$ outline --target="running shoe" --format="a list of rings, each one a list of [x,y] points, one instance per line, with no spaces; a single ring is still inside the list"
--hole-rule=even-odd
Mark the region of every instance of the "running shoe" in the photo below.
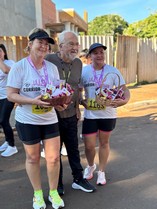
[[[98,185],[105,185],[106,183],[106,181],[105,172],[99,171],[98,170],[97,184]]]
[[[93,174],[96,168],[96,164],[92,165],[94,166],[89,166],[89,165],[85,168],[84,172],[84,176],[83,177],[88,180],[92,179],[93,178]]]
[[[7,141],[5,141],[0,147],[0,151],[5,151],[7,148],[9,146]]]
[[[12,146],[8,146],[5,151],[1,153],[1,156],[4,157],[9,157],[17,153],[18,153],[18,151],[15,145],[13,148]]]
[[[87,181],[87,180],[83,178],[78,180],[76,179],[75,179],[72,185],[73,190],[74,189],[78,189],[81,190],[85,192],[92,192],[96,190],[96,188]]]

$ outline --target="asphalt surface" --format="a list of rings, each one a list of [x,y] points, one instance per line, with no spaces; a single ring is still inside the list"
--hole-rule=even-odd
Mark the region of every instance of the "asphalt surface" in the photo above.
[[[96,173],[91,181],[96,187],[97,191],[93,193],[87,193],[77,190],[71,189],[72,179],[71,171],[66,157],[62,157],[64,162],[64,176],[65,194],[63,197],[67,209],[150,209],[157,209],[157,127],[157,103],[155,99],[144,98],[145,100],[141,99],[141,101],[133,101],[124,107],[119,108],[116,129],[113,131],[110,142],[111,146],[111,151],[106,171],[107,183],[105,186],[96,186]],[[14,132],[19,153],[9,158],[4,158],[0,157],[0,209],[32,209],[32,203],[33,191],[26,174],[25,167],[25,157],[23,148],[21,143],[19,140],[16,132]],[[47,209],[53,208],[47,200],[48,192],[48,185],[44,158],[41,158],[41,164],[42,184],[45,198],[47,205]],[[86,159],[84,153],[84,146],[81,138],[79,138],[79,146],[81,157],[81,161],[84,168],[86,165]],[[81,121],[78,125],[79,131],[78,135],[80,136],[81,130]],[[0,135],[0,145],[3,141],[3,132]],[[96,162],[98,165],[98,157],[96,157]],[[141,87],[140,93],[142,93],[142,89]]]

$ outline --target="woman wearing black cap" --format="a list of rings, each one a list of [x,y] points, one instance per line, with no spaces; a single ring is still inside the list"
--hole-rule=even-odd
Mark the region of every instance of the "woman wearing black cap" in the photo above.
[[[41,101],[41,91],[45,88],[47,84],[51,83],[59,78],[59,75],[57,67],[44,59],[45,56],[48,52],[50,43],[54,45],[54,40],[50,38],[46,31],[40,28],[36,28],[30,31],[28,45],[26,50],[29,54],[29,56],[19,61],[12,67],[8,77],[7,89],[8,99],[13,102],[20,104],[16,109],[15,115],[16,123],[16,127],[20,139],[23,143],[26,155],[26,170],[34,191],[33,206],[34,209],[45,209],[46,205],[44,199],[41,185],[40,166],[40,142],[42,141],[44,145],[48,179],[50,190],[48,200],[52,203],[52,207],[56,209],[64,207],[64,203],[58,194],[57,190],[59,171],[60,164],[59,160],[60,152],[60,140],[57,115],[53,107],[49,106],[49,103]],[[65,109],[59,106],[55,107],[60,110]]]
[[[84,174],[84,178],[89,179],[93,178],[93,173],[96,168],[96,164],[94,162],[96,151],[95,149],[97,136],[99,140],[99,161],[97,181],[97,185],[102,185],[106,184],[105,171],[110,149],[109,140],[112,131],[115,127],[116,123],[116,107],[124,105],[129,101],[130,95],[129,91],[126,87],[125,82],[119,70],[105,63],[105,51],[107,47],[99,43],[95,43],[90,46],[89,51],[89,55],[92,61],[92,64],[87,66],[83,68],[82,74],[81,85],[80,87],[83,87],[85,91],[85,100],[81,100],[81,104],[85,107],[84,112],[84,119],[83,124],[82,133],[84,137],[85,148],[85,152],[88,164],[88,165],[85,169]],[[103,105],[98,104],[96,98],[96,94],[101,92],[100,88],[102,84],[103,88],[102,89],[108,89],[109,91],[115,86],[119,86],[124,93],[123,98],[114,99],[110,102],[109,106]]]

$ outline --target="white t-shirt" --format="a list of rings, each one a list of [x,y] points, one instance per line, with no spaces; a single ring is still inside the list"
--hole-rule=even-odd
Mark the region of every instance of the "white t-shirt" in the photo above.
[[[0,99],[4,99],[7,98],[6,88],[7,82],[7,80],[8,74],[4,73],[0,68]],[[12,67],[12,66],[15,62],[12,60],[4,60],[4,64],[5,64],[10,67]]]
[[[41,95],[41,90],[45,88],[45,84],[44,84],[40,81],[45,78],[44,68],[43,67],[37,72],[30,64],[27,59],[28,58],[24,58],[16,63],[15,64],[11,69],[9,73],[8,78],[7,86],[19,89],[20,91],[19,90],[20,95],[31,98],[34,98],[40,95]],[[27,105],[18,105],[15,111],[15,120],[16,120],[21,123],[39,125],[53,124],[57,122],[58,122],[57,116],[54,108],[52,107],[48,108],[44,108],[36,105],[25,104]],[[59,79],[59,75],[57,67],[53,64],[48,61],[45,60],[46,67],[48,75],[48,83],[51,84],[55,81]]]
[[[95,100],[96,94],[95,96],[95,91],[98,86],[97,85],[97,81],[96,83],[92,65],[88,65],[84,67],[83,67],[81,80],[80,87],[80,88],[84,88],[85,92],[85,98],[87,99],[88,103],[88,109],[84,109],[84,117],[88,119],[93,119],[116,118],[116,109],[108,106],[109,107],[105,107],[105,109],[97,109],[98,105]],[[114,87],[112,86],[118,86],[119,84],[118,76],[115,74],[118,74],[120,78],[120,86],[125,84],[125,82],[121,74],[118,69],[109,65],[105,65],[103,72],[103,75],[101,74],[103,70],[95,71],[97,79],[98,78],[102,75],[102,78],[104,78],[106,74],[107,76],[105,82],[103,85],[103,87],[110,88],[110,89]]]

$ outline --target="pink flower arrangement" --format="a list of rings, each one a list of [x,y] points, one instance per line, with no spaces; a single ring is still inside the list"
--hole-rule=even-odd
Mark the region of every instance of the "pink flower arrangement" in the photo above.
[[[117,88],[112,89],[106,88],[102,89],[100,88],[96,89],[96,100],[98,104],[107,105],[107,106],[109,105],[111,100],[118,99],[118,98],[122,99],[126,98],[124,96],[124,90],[121,88],[115,87]]]
[[[69,104],[71,101],[72,96],[74,92],[74,91],[68,83],[65,84],[63,81],[60,81],[59,84],[55,85],[50,85],[49,83],[46,87],[42,92],[42,100],[45,101],[50,102],[52,106],[58,105]]]

